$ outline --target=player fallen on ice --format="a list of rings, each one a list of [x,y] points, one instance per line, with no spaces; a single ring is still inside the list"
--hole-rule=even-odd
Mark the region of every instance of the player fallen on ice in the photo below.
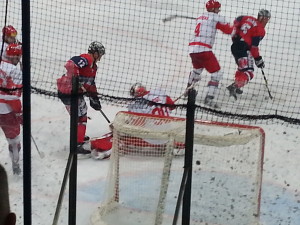
[[[175,110],[175,106],[174,102],[163,90],[159,89],[147,90],[145,86],[140,83],[136,83],[131,86],[130,91],[130,96],[133,97],[133,102],[127,106],[128,111],[140,114],[148,114],[165,117],[170,115],[171,110]],[[140,152],[146,151],[151,154],[157,155],[158,151],[165,151],[166,145],[164,141],[151,139],[144,139],[132,136],[132,137],[127,136],[123,137],[120,136],[117,144],[122,145],[122,151],[126,154],[131,154],[139,148]],[[111,153],[112,144],[113,132],[111,132],[106,134],[99,138],[92,139],[86,144],[87,148],[90,148],[92,152],[92,158],[97,159],[105,159],[109,157]],[[174,155],[183,155],[185,147],[183,143],[175,143],[175,146],[173,152]],[[113,130],[113,124],[111,124],[109,129]],[[161,104],[167,104],[165,105],[159,105]]]

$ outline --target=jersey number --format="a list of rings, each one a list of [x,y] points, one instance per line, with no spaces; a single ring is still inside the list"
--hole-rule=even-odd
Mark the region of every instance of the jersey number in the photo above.
[[[194,33],[195,31],[195,36],[200,36],[200,31],[201,23],[198,23],[196,27]]]
[[[246,23],[242,25],[240,29],[245,35],[252,26],[249,24]]]
[[[152,110],[152,115],[167,116],[169,116],[168,110],[164,107],[157,107]]]

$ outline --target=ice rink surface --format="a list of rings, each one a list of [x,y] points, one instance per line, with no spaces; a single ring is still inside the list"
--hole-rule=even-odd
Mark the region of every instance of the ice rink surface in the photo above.
[[[58,100],[46,99],[42,96],[32,95],[32,134],[35,139],[40,151],[44,152],[45,158],[41,159],[32,145],[32,220],[34,225],[39,225],[52,224],[61,184],[63,177],[68,155],[69,137],[69,117],[64,107]],[[263,225],[298,225],[300,220],[300,195],[299,191],[300,183],[298,172],[300,155],[299,149],[300,139],[298,133],[298,128],[289,127],[274,124],[260,126],[266,131],[266,139],[261,207],[261,221]],[[77,224],[89,224],[89,220],[91,215],[99,204],[104,199],[103,194],[109,162],[109,160],[98,161],[91,159],[83,159],[78,161],[78,191]],[[23,186],[22,179],[12,175],[11,164],[5,139],[1,131],[0,144],[0,163],[4,165],[8,172],[10,189],[10,198],[12,210],[16,212],[18,216],[18,225],[22,224],[23,207],[22,186]],[[97,137],[109,131],[108,124],[100,113],[90,109],[89,114],[91,118],[88,122],[87,134],[91,137]],[[103,105],[103,110],[112,121],[116,113],[124,108],[106,105]],[[67,218],[68,190],[64,200],[59,224],[67,224]]]
[[[104,43],[107,52],[99,64],[100,68],[97,81],[100,94],[128,97],[128,90],[134,82],[144,82],[150,86],[157,86],[158,82],[174,99],[183,92],[191,66],[187,51],[188,41],[194,27],[194,21],[177,19],[167,24],[162,23],[163,18],[172,14],[197,16],[204,11],[198,2],[183,0],[175,2],[171,0],[149,1],[101,1],[101,5],[88,0],[82,1],[52,1],[48,2],[37,0],[32,2],[32,85],[55,91],[55,79],[64,72],[64,62],[72,56],[85,52],[88,44],[96,39]],[[221,85],[219,102],[228,102],[222,106],[224,110],[231,110],[235,113],[260,114],[274,113],[274,108],[286,115],[299,118],[300,106],[298,93],[299,89],[298,69],[299,53],[299,32],[294,32],[294,28],[299,28],[299,1],[270,1],[256,0],[243,1],[227,0],[222,2],[222,14],[232,21],[235,16],[244,14],[255,15],[260,8],[269,8],[273,16],[267,27],[267,34],[263,41],[261,50],[267,65],[266,71],[271,91],[275,96],[274,103],[268,99],[263,80],[258,70],[255,71],[255,77],[244,91],[238,102],[231,101],[226,94],[226,86],[232,81],[235,67],[229,48],[230,38],[218,34],[215,45],[215,52],[224,70],[224,78]],[[32,94],[32,134],[40,150],[46,155],[41,160],[32,142],[32,225],[51,225],[53,219],[69,151],[69,117],[61,102]],[[256,125],[262,127],[266,133],[266,139],[261,208],[261,225],[299,225],[300,217],[300,180],[299,169],[300,153],[299,148],[300,144],[299,127],[271,121]],[[90,217],[102,200],[109,160],[96,161],[91,159],[78,160],[78,195],[77,224],[88,225]],[[17,213],[17,225],[23,225],[23,212],[22,179],[12,175],[7,143],[4,136],[0,131],[0,162],[7,169],[9,177],[11,209]],[[108,124],[99,112],[89,109],[90,119],[87,126],[87,134],[91,137],[98,137],[109,131]],[[21,32],[20,0],[9,1],[12,7],[19,6],[10,11],[7,23],[15,25]],[[206,86],[209,76],[204,72],[198,88],[197,104],[202,104]],[[124,108],[103,103],[103,110],[112,122],[116,113]],[[64,199],[59,225],[67,224],[68,214],[68,190]],[[0,5],[4,9],[4,0]],[[289,104],[290,100],[298,104]],[[96,30],[92,35],[90,30]],[[41,3],[43,7],[36,7]],[[20,31],[19,38],[23,37]],[[180,104],[185,102],[180,100]]]

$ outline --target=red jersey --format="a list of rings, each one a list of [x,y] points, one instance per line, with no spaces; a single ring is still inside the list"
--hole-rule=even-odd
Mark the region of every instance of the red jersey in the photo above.
[[[59,92],[63,93],[64,94],[70,94],[72,89],[72,76],[79,76],[79,83],[80,87],[79,92],[81,92],[85,91],[89,93],[92,93],[97,94],[97,89],[95,83],[95,78],[97,70],[97,66],[93,59],[91,55],[87,54],[82,54],[79,56],[75,56],[68,60],[65,66],[67,73],[57,80],[57,85]]]
[[[232,34],[232,40],[234,41],[238,40],[239,42],[240,40],[246,42],[253,57],[256,58],[260,56],[258,46],[261,40],[264,38],[265,34],[265,29],[259,21],[255,18],[251,16],[241,16],[236,18],[234,22],[234,26]]]

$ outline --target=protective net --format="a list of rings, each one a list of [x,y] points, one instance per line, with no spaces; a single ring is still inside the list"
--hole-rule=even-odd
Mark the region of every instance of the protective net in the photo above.
[[[65,73],[64,63],[73,56],[87,52],[89,44],[93,41],[99,41],[105,46],[106,55],[100,60],[96,83],[101,100],[114,104],[127,105],[131,99],[129,93],[130,86],[137,82],[142,82],[149,90],[156,87],[163,88],[174,100],[184,92],[192,66],[188,51],[188,45],[195,28],[195,18],[205,12],[205,2],[163,0],[137,1],[75,1],[61,0],[49,1],[33,0],[31,4],[31,64],[32,78],[31,83],[33,92],[55,97],[57,92],[56,87],[56,79]],[[258,12],[262,8],[268,9],[273,14],[266,28],[266,36],[260,44],[260,52],[264,59],[266,66],[264,70],[267,84],[259,69],[255,65],[254,78],[243,88],[244,93],[238,96],[236,101],[230,96],[226,87],[233,82],[236,66],[230,51],[231,37],[218,31],[213,49],[224,73],[220,86],[218,98],[215,99],[220,106],[217,110],[203,104],[207,89],[207,84],[210,79],[210,74],[204,71],[201,80],[196,88],[198,92],[196,118],[235,122],[240,121],[275,119],[294,124],[300,124],[299,109],[300,100],[298,72],[299,68],[298,60],[299,32],[295,32],[299,27],[298,7],[300,3],[293,0],[283,1],[229,1],[223,0],[220,14],[226,17],[227,21],[232,23],[235,18],[240,15],[248,15],[256,17]],[[0,2],[1,10],[2,26],[12,23],[18,31],[17,39],[22,40],[21,20],[21,2],[16,0]],[[186,99],[180,99],[175,103],[183,107],[175,111],[175,115],[185,115]],[[268,88],[273,98],[269,97]]]

